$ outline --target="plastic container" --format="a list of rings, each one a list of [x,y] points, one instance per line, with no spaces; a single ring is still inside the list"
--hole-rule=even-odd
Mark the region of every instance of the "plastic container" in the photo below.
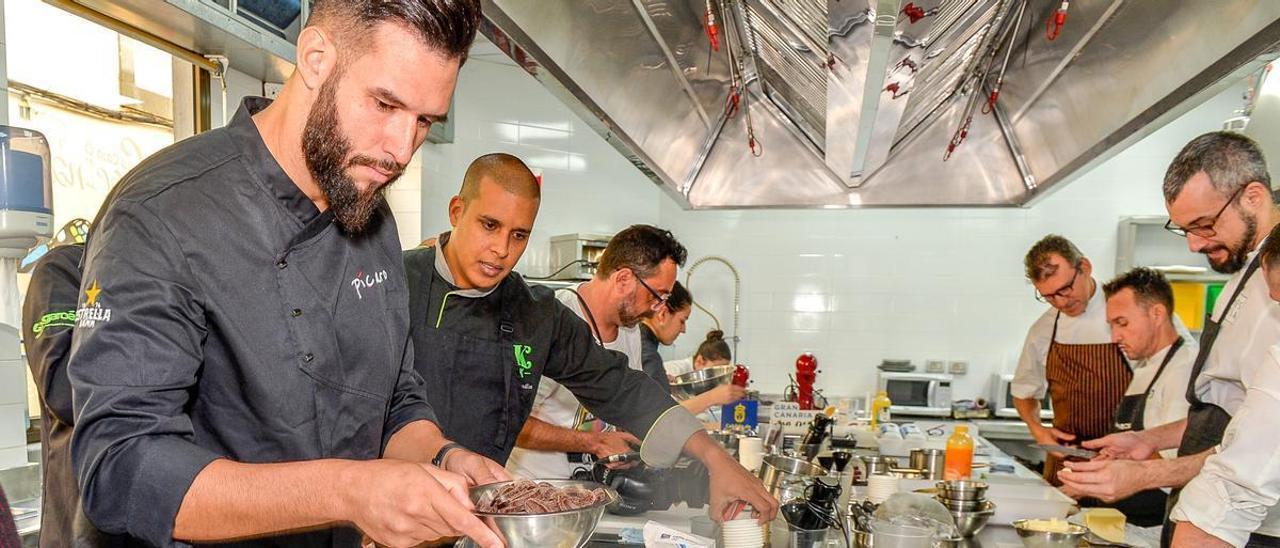
[[[895,524],[876,519],[871,525],[871,532],[872,544],[877,548],[930,548],[934,545],[933,540],[933,531],[922,527]]]
[[[903,440],[900,426],[894,423],[885,422],[880,424],[877,428],[879,437],[882,439],[886,439]]]
[[[871,423],[873,430],[881,423],[886,423],[891,420],[890,413],[890,408],[892,403],[886,391],[880,391],[872,403]]]
[[[972,464],[974,449],[973,439],[968,433],[968,427],[964,425],[957,425],[947,442],[944,469],[944,480],[960,480],[969,479],[972,474]]]
[[[789,528],[790,538],[790,546],[794,548],[825,548],[827,545],[828,529],[819,529],[813,530],[805,529]]]

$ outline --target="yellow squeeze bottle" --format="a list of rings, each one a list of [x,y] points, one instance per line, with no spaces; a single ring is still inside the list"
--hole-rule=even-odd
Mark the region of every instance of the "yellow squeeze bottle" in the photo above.
[[[890,421],[890,408],[892,403],[886,391],[880,391],[872,403],[871,424],[872,431],[875,431],[879,423]]]
[[[972,438],[968,433],[968,427],[964,425],[957,425],[948,440],[946,445],[944,471],[944,479],[948,481],[970,479],[972,472],[972,461],[974,450],[974,443]]]

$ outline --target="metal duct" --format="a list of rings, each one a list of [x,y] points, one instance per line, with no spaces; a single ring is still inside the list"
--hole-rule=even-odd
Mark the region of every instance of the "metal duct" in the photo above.
[[[489,35],[684,206],[695,208],[931,206],[1019,206],[1045,195],[1080,171],[1123,148],[1274,56],[1280,37],[1280,1],[1226,0],[1215,2],[1141,2],[1118,0],[1073,0],[1067,25],[1055,40],[1046,40],[1044,27],[1062,2],[1051,0],[674,0],[659,2],[628,0],[483,0]],[[724,106],[731,87],[727,51],[710,52],[703,23],[708,4],[733,40],[746,86],[741,113],[726,118]],[[1007,56],[1009,60],[999,101],[991,115],[974,114],[966,139],[946,163],[942,156],[955,131],[966,122],[965,103],[984,101],[996,76],[988,72]],[[748,128],[764,151],[758,156],[747,147]]]

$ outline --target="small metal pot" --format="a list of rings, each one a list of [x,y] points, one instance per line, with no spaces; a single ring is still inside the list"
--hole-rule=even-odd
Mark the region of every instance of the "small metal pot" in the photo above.
[[[915,469],[924,471],[926,479],[939,480],[944,478],[945,451],[937,449],[915,449],[911,451],[909,459],[909,467]]]
[[[866,477],[873,475],[885,475],[890,473],[890,469],[898,467],[898,458],[881,456],[864,455],[860,457],[864,468]]]

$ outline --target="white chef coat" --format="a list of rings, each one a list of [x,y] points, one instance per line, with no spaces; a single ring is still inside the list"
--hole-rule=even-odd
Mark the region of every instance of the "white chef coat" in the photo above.
[[[1184,489],[1172,514],[1174,520],[1191,522],[1201,529],[1236,546],[1243,546],[1251,532],[1280,537],[1280,511],[1275,507],[1280,499],[1280,439],[1275,430],[1276,417],[1280,417],[1280,349],[1275,348],[1280,341],[1280,306],[1270,299],[1263,272],[1259,270],[1251,277],[1229,313],[1222,320],[1222,328],[1211,350],[1201,376],[1195,380],[1195,389],[1201,400],[1220,406],[1233,417],[1215,454],[1209,457],[1200,473]],[[1243,268],[1226,285],[1216,304],[1213,317],[1218,319],[1243,275]]]
[[[1027,334],[1022,352],[1010,386],[1010,392],[1015,398],[1044,400],[1048,390],[1046,371],[1046,361],[1051,339],[1061,344],[1106,344],[1112,342],[1110,327],[1106,320],[1105,298],[1100,284],[1096,284],[1094,293],[1089,300],[1083,313],[1075,317],[1064,314],[1059,315],[1059,311],[1051,306],[1034,322]],[[1172,317],[1175,328],[1183,338],[1191,339],[1190,333],[1175,313]],[[1054,338],[1054,324],[1057,318],[1057,334]]]
[[[1153,387],[1151,383],[1172,345],[1167,346],[1146,359],[1133,362],[1133,377],[1125,393],[1126,396],[1144,393],[1151,385],[1151,391],[1145,403],[1143,414],[1143,428],[1149,429],[1181,420],[1187,417],[1189,403],[1186,398],[1186,391],[1195,357],[1198,352],[1198,344],[1195,340],[1184,337],[1182,345],[1166,365],[1163,372]],[[1161,456],[1168,458],[1176,458],[1177,449],[1169,449],[1160,452]]]
[[[693,357],[664,361],[664,368],[668,376],[677,376],[694,371]]]
[[[568,479],[579,464],[569,462],[566,453],[560,452],[537,451],[515,446],[508,460],[506,468],[513,476],[535,479]],[[580,403],[570,391],[552,379],[542,377],[530,416],[552,425],[567,428],[576,428]],[[616,340],[602,344],[605,348],[623,353],[627,356],[629,367],[643,372],[641,353],[642,338],[638,326],[620,327]],[[585,321],[589,322],[575,293],[568,291],[557,291],[557,298]],[[573,289],[578,292],[582,284],[577,284]]]

